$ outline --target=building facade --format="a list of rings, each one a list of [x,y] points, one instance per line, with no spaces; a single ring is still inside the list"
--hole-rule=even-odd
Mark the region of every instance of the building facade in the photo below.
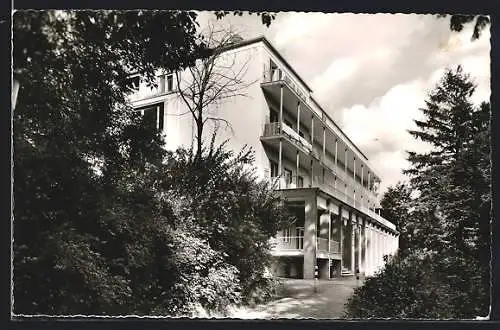
[[[394,255],[398,247],[398,233],[394,225],[376,212],[380,207],[377,191],[381,178],[369,163],[367,158],[342,131],[314,99],[310,88],[279,53],[264,37],[239,42],[226,49],[223,55],[230,59],[234,70],[246,69],[244,78],[248,83],[244,94],[211,105],[209,111],[230,124],[230,129],[218,126],[218,122],[207,122],[203,137],[209,141],[213,132],[217,129],[216,142],[228,141],[227,146],[239,151],[245,145],[252,147],[255,153],[255,164],[259,177],[272,181],[277,189],[286,197],[288,207],[292,209],[297,219],[293,225],[277,234],[273,239],[273,255],[275,259],[275,271],[279,276],[313,279],[317,265],[320,278],[354,275],[358,273],[371,276],[384,265],[383,255]],[[130,96],[131,104],[162,131],[165,137],[167,149],[174,150],[179,147],[192,147],[195,134],[195,125],[183,101],[179,96],[176,77],[172,74],[158,74],[158,87],[151,88],[142,83],[139,76],[131,78],[134,91]],[[180,80],[180,88],[189,81]],[[185,71],[179,75],[185,77]]]

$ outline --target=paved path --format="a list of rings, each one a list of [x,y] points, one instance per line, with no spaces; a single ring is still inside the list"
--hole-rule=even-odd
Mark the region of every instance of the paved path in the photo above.
[[[342,317],[344,305],[347,300],[353,292],[354,288],[362,284],[362,281],[354,278],[341,278],[343,279],[321,280],[318,281],[317,292],[314,291],[314,280],[305,280],[283,279],[284,283],[280,293],[281,298],[262,305],[259,305],[251,309],[241,310],[236,310],[231,317],[249,319],[301,318],[330,319]]]

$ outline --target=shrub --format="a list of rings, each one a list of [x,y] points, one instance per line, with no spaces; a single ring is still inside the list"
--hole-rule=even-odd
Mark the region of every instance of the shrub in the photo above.
[[[356,288],[353,295],[346,304],[345,318],[423,318],[427,319],[444,318],[450,318],[454,316],[450,299],[451,288],[444,277],[440,272],[434,257],[430,255],[416,253],[403,259],[395,258],[389,261],[384,269],[373,277],[367,279],[363,286]]]

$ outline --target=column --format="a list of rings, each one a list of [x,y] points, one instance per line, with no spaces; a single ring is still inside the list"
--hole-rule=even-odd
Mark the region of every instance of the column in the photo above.
[[[351,224],[351,270],[354,275],[356,270],[355,266],[355,238],[356,232],[355,232],[357,227],[355,221],[355,217],[353,212],[351,212],[351,220],[350,218]]]
[[[358,264],[357,266],[360,273],[363,271],[362,262],[362,248],[363,244],[362,239],[363,241],[362,228],[362,218],[361,220],[358,216],[358,222],[357,226],[358,230]]]
[[[280,100],[279,117],[279,126],[280,134],[282,134],[283,128],[282,130],[283,124],[283,84],[281,84],[280,87]]]
[[[344,169],[345,173],[347,174],[347,147],[345,150],[345,155],[344,159],[345,167]],[[346,177],[348,176],[346,174]]]
[[[312,115],[311,118],[311,143],[314,149],[314,115]]]
[[[282,167],[282,140],[280,137],[279,142],[279,151],[278,168],[278,185],[279,189],[281,189]]]
[[[363,264],[362,262],[363,270],[363,271],[366,276],[367,268],[368,249],[367,240],[368,242],[367,235],[367,226],[366,219],[364,219],[363,224],[363,252],[364,250],[363,257]]]
[[[342,273],[343,265],[343,257],[344,253],[343,238],[343,224],[342,209],[343,209],[340,205],[339,207],[339,211],[340,229],[340,270]]]
[[[300,100],[297,105],[297,134],[300,134]]]
[[[323,126],[323,161],[325,160],[326,154],[326,129],[324,125]]]
[[[337,167],[338,163],[337,165],[338,149],[338,141],[339,140],[335,139],[335,169],[337,172]]]
[[[373,275],[372,274],[372,259],[373,261],[372,253],[373,249],[372,232],[372,225],[368,221],[367,226],[367,231],[368,229],[367,236],[367,248],[366,267],[367,269],[366,274],[369,276]]]
[[[363,196],[365,195],[364,186],[364,166],[365,165],[361,164],[361,187],[362,187],[360,199],[361,205],[364,206],[363,203]]]
[[[299,188],[299,151],[297,148],[296,155],[296,188]]]
[[[310,196],[305,199],[305,211],[304,234],[304,250],[303,271],[303,275],[304,279],[314,279],[314,274],[316,262],[316,241],[317,211],[316,196]]]
[[[310,187],[314,186],[313,185],[314,177],[314,173],[313,160],[312,158],[310,162],[311,170],[311,183]]]
[[[374,237],[374,244],[375,242],[374,250],[374,267],[375,271],[378,271],[379,267],[379,233],[377,228],[375,226]]]

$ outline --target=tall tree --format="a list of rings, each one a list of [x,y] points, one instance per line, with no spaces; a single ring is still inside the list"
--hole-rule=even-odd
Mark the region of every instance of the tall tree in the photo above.
[[[14,69],[20,85],[13,121],[14,168],[14,312],[28,314],[174,314],[184,312],[191,303],[201,300],[207,306],[226,305],[237,300],[238,270],[224,262],[222,253],[214,251],[206,242],[185,231],[176,230],[171,224],[181,221],[168,201],[162,199],[158,186],[165,153],[161,136],[148,131],[139,113],[131,108],[126,101],[129,73],[139,71],[151,85],[157,68],[174,71],[193,64],[210,53],[198,37],[195,13],[174,11],[51,11],[17,11],[13,17],[13,48]]]
[[[451,287],[456,289],[456,305],[459,312],[471,311],[471,306],[467,306],[465,296],[470,295],[470,304],[479,310],[483,310],[488,301],[489,281],[489,244],[490,240],[489,231],[491,199],[490,184],[490,153],[489,104],[475,105],[470,98],[474,92],[476,86],[469,75],[459,66],[456,70],[448,70],[434,91],[429,94],[429,98],[423,111],[426,119],[416,122],[418,129],[410,131],[413,136],[430,144],[433,148],[430,152],[422,154],[410,152],[408,158],[412,165],[407,171],[412,177],[410,182],[420,193],[421,208],[434,209],[438,217],[439,228],[431,233],[437,252],[441,254],[441,270],[450,277]]]
[[[200,159],[203,147],[203,133],[207,122],[215,123],[216,127],[221,123],[227,128],[231,128],[230,122],[217,115],[217,105],[239,96],[246,96],[247,88],[255,81],[249,81],[246,77],[250,56],[245,57],[227,51],[230,46],[242,40],[232,27],[222,28],[211,25],[203,32],[204,40],[211,51],[210,55],[197,61],[195,65],[191,66],[182,72],[176,71],[176,78],[179,94],[188,111],[183,114],[190,114],[196,126],[196,156]]]
[[[455,70],[449,69],[429,96],[424,109],[424,119],[416,122],[418,129],[410,131],[413,136],[430,144],[434,148],[428,153],[409,152],[410,168],[405,172],[411,175],[410,187],[420,194],[411,202],[411,210],[400,212],[409,216],[404,221],[410,249],[390,261],[382,273],[367,281],[365,285],[357,290],[347,305],[347,317],[473,318],[487,315],[490,302],[489,296],[490,284],[489,263],[491,191],[490,136],[490,106],[487,102],[477,106],[470,100],[476,86],[470,76],[459,67]],[[399,209],[400,200],[405,200],[405,193],[391,191],[384,202],[389,210]]]

